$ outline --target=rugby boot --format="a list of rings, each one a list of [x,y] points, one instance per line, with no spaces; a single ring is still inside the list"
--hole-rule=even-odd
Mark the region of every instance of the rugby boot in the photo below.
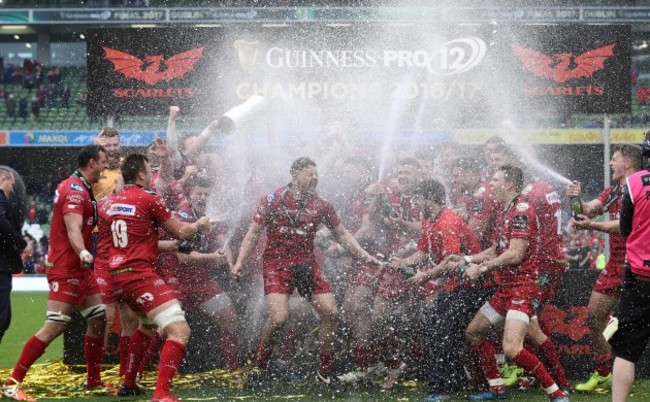
[[[578,384],[574,387],[575,391],[584,392],[592,392],[598,389],[611,389],[612,383],[612,373],[610,373],[606,376],[602,376],[597,373],[599,372],[594,372],[590,378],[585,383]]]
[[[511,365],[504,363],[500,371],[501,378],[503,379],[503,383],[506,387],[510,387],[515,385],[519,382],[519,377],[523,374],[523,370],[515,365]]]
[[[113,396],[117,395],[118,389],[106,382],[97,385],[91,388],[88,387],[86,383],[84,383],[84,389],[96,395],[104,395]]]
[[[334,392],[343,392],[345,388],[336,375],[324,375],[317,371],[316,376],[319,381],[325,384]]]
[[[124,397],[132,397],[145,395],[145,391],[141,388],[137,386],[132,388],[122,384],[118,391],[117,392],[117,396]]]
[[[466,399],[472,401],[500,400],[507,399],[509,398],[505,391],[499,391],[489,390],[482,393],[469,395],[466,396]]]
[[[19,401],[36,402],[36,399],[31,397],[24,392],[21,387],[22,383],[20,383],[12,378],[9,378],[8,382],[9,381],[14,384],[5,384],[2,388],[2,395],[6,398],[15,400]]]
[[[423,402],[440,402],[448,400],[452,399],[451,398],[450,396],[442,394],[438,394],[432,393],[423,398]]]

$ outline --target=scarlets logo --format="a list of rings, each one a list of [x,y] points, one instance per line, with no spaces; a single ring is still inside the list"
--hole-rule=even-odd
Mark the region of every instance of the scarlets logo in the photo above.
[[[568,80],[591,76],[597,71],[604,69],[605,61],[614,55],[613,51],[615,43],[595,49],[591,50],[577,56],[571,53],[560,53],[550,56],[543,53],[516,45],[513,45],[513,53],[518,60],[522,63],[523,67],[539,77],[551,79],[558,83],[563,83]]]
[[[583,306],[571,306],[568,310],[568,312],[553,305],[546,305],[542,314],[542,319],[545,320],[552,332],[566,337],[575,342],[579,342],[589,334],[589,329],[584,323],[586,319],[587,312],[587,308]]]
[[[204,47],[200,47],[183,52],[164,60],[162,55],[147,56],[142,60],[130,54],[106,47],[102,47],[105,52],[105,59],[112,63],[115,71],[121,74],[128,79],[133,79],[141,81],[149,85],[153,85],[161,81],[168,81],[181,78],[189,72],[194,70],[196,64],[203,56]]]

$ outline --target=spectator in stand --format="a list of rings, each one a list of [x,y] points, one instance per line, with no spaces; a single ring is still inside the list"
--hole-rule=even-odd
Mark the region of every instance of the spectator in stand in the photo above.
[[[41,65],[36,62],[35,61],[34,74],[34,78],[36,87],[39,87],[43,85],[43,75]]]
[[[34,198],[30,203],[29,209],[28,212],[28,222],[31,224],[36,223],[37,214],[36,207],[36,202]]]
[[[39,85],[36,91],[36,98],[42,107],[44,107],[46,102],[46,92],[43,86],[44,85]]]
[[[51,108],[56,106],[56,100],[57,94],[56,85],[54,84],[49,84],[46,91],[45,98],[45,103],[46,107]]]
[[[23,84],[24,78],[24,76],[23,72],[21,68],[16,68],[13,73],[11,77],[11,81],[15,87],[21,87]]]
[[[9,95],[9,93],[6,89],[6,87],[7,86],[3,85],[1,90],[0,91],[0,97],[6,101]]]
[[[20,99],[18,103],[18,117],[19,117],[23,119],[23,123],[27,123],[26,122],[28,115],[28,102],[25,96],[26,95],[21,95]]]
[[[21,254],[21,256],[23,263],[23,273],[28,274],[35,274],[36,256],[36,251],[34,248],[35,243],[35,239],[29,234],[25,233],[24,238],[28,245],[25,249]]]
[[[14,98],[14,95],[9,95],[8,99],[6,100],[7,116],[12,119],[12,123],[15,123],[17,116],[16,112],[17,106],[17,104]]]
[[[43,203],[48,204],[52,204],[55,192],[56,187],[54,183],[55,183],[55,178],[52,176],[48,176],[45,183],[44,183],[39,192],[39,198]]]
[[[31,104],[31,120],[32,124],[37,124],[39,123],[40,109],[41,108],[39,103],[35,97],[34,97]]]
[[[38,242],[38,254],[41,256],[47,256],[49,251],[49,239],[47,235],[43,235],[39,241]]]
[[[67,84],[63,86],[63,89],[61,93],[61,104],[60,106],[64,108],[69,108],[70,106],[70,100],[71,92],[69,87]]]
[[[28,90],[28,93],[31,93],[35,86],[34,81],[33,73],[31,72],[26,72],[25,75],[23,82],[23,88]]]
[[[61,82],[61,78],[60,71],[57,67],[56,69],[52,70],[47,73],[47,78],[49,83],[52,84],[57,85]]]
[[[49,211],[47,205],[41,202],[36,203],[37,217],[37,223],[40,225],[48,224],[49,222]]]
[[[23,62],[23,69],[25,72],[25,74],[31,73],[33,70],[33,64],[32,60],[26,58]]]
[[[12,84],[12,76],[15,70],[14,66],[10,63],[4,70],[3,78],[3,82],[7,85]]]

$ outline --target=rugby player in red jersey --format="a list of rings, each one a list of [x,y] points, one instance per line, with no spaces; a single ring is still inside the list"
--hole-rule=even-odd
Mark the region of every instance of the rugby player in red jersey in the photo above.
[[[110,274],[107,269],[108,251],[108,239],[104,238],[104,247],[98,252],[100,239],[97,226],[93,233],[93,252],[95,259],[94,269],[99,283],[103,301],[106,305],[106,320],[105,347],[108,346],[108,337],[118,319],[121,329],[118,347],[120,361],[124,363],[128,352],[128,346],[130,342],[130,337],[137,327],[138,323],[137,318],[129,308],[123,304],[115,302],[111,295],[110,282]],[[102,146],[105,150],[107,155],[107,166],[100,176],[100,180],[93,184],[93,193],[98,203],[108,195],[114,192],[118,182],[122,183],[120,167],[121,157],[120,134],[115,128],[104,127],[95,138],[95,144]],[[120,363],[120,374],[126,365]]]
[[[440,287],[422,288],[412,285],[402,273],[392,269],[382,270],[372,309],[372,347],[375,353],[384,360],[389,371],[382,385],[386,389],[394,387],[407,366],[403,360],[406,354],[421,355],[420,343],[415,335],[419,322],[400,319],[401,314],[395,314],[396,310],[408,311],[413,314],[423,303],[427,297],[433,297]],[[403,158],[397,162],[396,186],[389,186],[385,196],[389,202],[383,217],[385,229],[379,228],[387,233],[387,247],[383,254],[389,257],[405,257],[413,253],[417,248],[417,241],[420,237],[422,228],[420,209],[412,202],[413,192],[423,177],[421,164],[415,158]],[[408,340],[408,344],[400,345],[398,337]]]
[[[182,222],[172,216],[159,195],[148,190],[151,180],[151,168],[147,158],[140,154],[131,154],[124,161],[121,168],[126,187],[113,198],[113,202],[108,212],[113,241],[109,253],[109,265],[118,300],[127,303],[140,319],[140,326],[131,339],[128,365],[121,391],[132,390],[134,395],[140,394],[136,382],[137,366],[153,333],[153,324],[162,329],[166,337],[161,353],[158,369],[158,377],[152,401],[161,402],[173,402],[179,400],[169,392],[172,379],[183,356],[191,332],[174,292],[155,271],[154,263],[157,255],[159,235],[158,228],[162,226],[176,238],[183,239],[188,238],[199,232],[208,232],[211,227],[208,218],[204,217],[193,223]]]
[[[110,207],[113,196],[123,188],[123,182],[121,174],[118,177],[114,190],[98,201],[98,218],[97,229],[98,239],[96,249],[94,264],[94,272],[96,276],[103,302],[106,306],[107,314],[107,331],[111,330],[115,317],[115,313],[118,312],[122,329],[119,342],[119,374],[123,376],[127,365],[128,351],[130,341],[130,337],[138,326],[138,320],[126,304],[118,302],[114,295],[114,288],[108,264],[109,252],[112,241],[112,236],[109,222],[106,213]],[[109,311],[112,311],[113,319],[110,319]],[[131,316],[135,320],[135,324],[131,322]]]
[[[497,136],[492,136],[485,141],[483,148],[483,156],[484,160],[482,166],[480,174],[481,181],[486,182],[490,182],[494,173],[499,166],[497,166],[492,163],[494,154],[498,154],[503,153],[503,151],[507,149],[507,145],[501,137]]]
[[[377,266],[346,255],[344,248],[331,240],[326,254],[330,257],[340,257],[341,264],[347,263],[350,267],[346,273],[344,300],[341,307],[342,318],[351,328],[354,339],[354,352],[356,369],[338,377],[344,383],[355,382],[376,359],[370,345],[371,315],[371,306],[376,292],[379,276],[379,271]],[[384,252],[386,245],[386,236],[383,231],[381,205],[381,193],[377,192],[382,186],[372,181],[375,176],[373,167],[365,158],[352,157],[345,160],[343,164],[343,177],[345,182],[354,188],[348,202],[340,214],[345,227],[352,233],[363,248],[373,255]]]
[[[483,306],[466,329],[466,335],[471,346],[479,354],[490,388],[487,392],[467,396],[471,400],[490,400],[506,398],[505,388],[497,367],[493,344],[486,338],[490,328],[504,321],[503,348],[505,355],[515,364],[531,373],[541,384],[552,402],[568,401],[568,398],[557,385],[544,366],[536,357],[523,348],[531,317],[535,314],[541,294],[537,281],[536,255],[538,246],[538,221],[534,206],[522,199],[520,192],[523,186],[523,174],[520,169],[506,164],[496,172],[490,184],[495,193],[495,200],[503,207],[497,223],[497,235],[495,244],[489,249],[468,258],[469,267],[463,275],[471,280],[476,280],[486,273],[494,271],[498,287],[495,294]]]
[[[429,394],[424,400],[431,402],[448,399],[450,394],[466,386],[464,331],[473,316],[493,292],[494,284],[492,280],[476,285],[468,281],[461,283],[455,271],[452,276],[448,277],[444,288],[435,298],[430,319],[427,326],[426,339],[430,343],[429,349],[431,353],[429,379]],[[422,285],[431,280],[447,274],[444,270],[447,256],[473,254],[479,253],[481,249],[475,236],[463,219],[445,206],[446,200],[444,185],[434,180],[424,180],[415,188],[413,201],[423,211],[422,232],[416,252],[405,258],[392,260],[389,265],[396,270],[400,267],[413,265],[430,269],[420,269],[409,281],[415,284]]]
[[[588,381],[576,385],[575,390],[587,392],[600,388],[610,389],[612,382],[612,360],[610,347],[602,334],[610,316],[620,296],[625,255],[625,239],[621,235],[618,221],[621,204],[622,188],[625,184],[626,178],[641,169],[642,157],[642,149],[636,145],[626,144],[614,147],[610,165],[612,172],[612,185],[604,190],[597,198],[587,202],[581,201],[582,210],[583,214],[572,219],[573,226],[578,229],[602,231],[609,234],[610,256],[605,269],[600,273],[591,293],[588,308],[586,324],[590,330],[591,339],[595,362],[595,371]],[[579,182],[574,182],[567,187],[567,198],[581,196],[581,188]],[[609,212],[611,220],[600,222],[590,221],[594,217]]]
[[[221,249],[225,242],[226,228],[222,225],[215,225],[209,233],[198,235],[195,241],[186,248],[177,253],[161,253],[157,264],[158,272],[162,275],[169,286],[178,292],[178,298],[185,309],[197,309],[209,317],[220,329],[220,340],[221,354],[229,371],[234,371],[239,367],[238,354],[239,318],[231,299],[214,277],[213,272],[224,265],[228,266],[228,258],[230,251]],[[207,202],[214,185],[206,178],[201,176],[196,179],[190,197],[189,204],[180,206],[176,214],[179,220],[186,222],[194,222],[206,215]]]
[[[493,224],[498,211],[498,207],[494,200],[494,193],[491,188],[488,181],[482,181],[480,177],[480,167],[475,159],[471,158],[458,158],[452,163],[451,178],[451,183],[456,192],[452,200],[452,208],[465,218],[470,228],[477,238],[482,249],[486,249],[492,246],[494,228]]]
[[[538,221],[537,241],[541,246],[537,248],[538,274],[538,283],[542,292],[538,314],[542,312],[544,305],[554,299],[561,286],[563,275],[567,267],[562,236],[560,199],[556,191],[546,180],[535,180],[522,190],[522,201],[533,205]],[[531,319],[528,335],[532,338],[534,344],[539,345],[536,351],[527,346],[530,352],[536,354],[544,364],[555,379],[562,390],[568,393],[573,388],[567,379],[559,359],[556,347],[548,335],[552,331],[536,313]]]
[[[93,257],[89,250],[92,242],[91,234],[97,220],[97,206],[93,195],[92,184],[98,182],[101,174],[106,166],[106,154],[102,146],[90,145],[82,148],[78,155],[77,169],[71,176],[60,183],[55,194],[50,231],[49,265],[46,272],[50,289],[48,297],[46,321],[41,329],[27,341],[9,379],[6,382],[3,391],[4,396],[16,400],[34,401],[19,387],[32,364],[43,354],[50,343],[64,332],[66,325],[70,322],[73,309],[77,309],[86,320],[88,325],[84,341],[84,349],[86,357],[87,377],[85,385],[87,389],[110,393],[116,392],[101,381],[100,366],[104,351],[105,310],[95,276],[92,270]]]
[[[272,353],[271,349],[275,336],[286,322],[289,315],[289,298],[295,289],[310,301],[320,317],[319,339],[320,343],[319,366],[317,377],[334,389],[339,389],[338,379],[334,374],[333,362],[338,313],[335,299],[330,286],[316,261],[314,253],[314,239],[320,226],[325,225],[332,233],[336,241],[352,254],[365,261],[379,265],[379,261],[367,253],[341,223],[331,204],[314,193],[319,180],[315,162],[303,156],[293,162],[290,169],[291,183],[278,189],[261,200],[251,225],[242,242],[235,265],[231,269],[231,276],[238,278],[245,262],[252,252],[262,232],[267,229],[267,244],[263,256],[264,291],[266,298],[268,317],[263,327],[255,361],[255,365],[262,370],[266,368]],[[265,373],[254,372],[249,377],[249,386],[259,386],[266,378]]]

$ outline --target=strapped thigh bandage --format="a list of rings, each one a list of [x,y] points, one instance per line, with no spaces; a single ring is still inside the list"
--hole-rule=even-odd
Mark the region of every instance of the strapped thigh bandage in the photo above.
[[[92,306],[82,311],[80,311],[80,314],[87,320],[105,314],[106,306],[105,304],[98,304],[93,306]]]
[[[61,312],[51,311],[47,311],[46,314],[46,322],[56,323],[60,324],[67,325],[67,323],[71,321],[71,317],[63,314]]]
[[[159,313],[153,318],[154,323],[160,328],[164,328],[168,325],[172,323],[181,321],[185,321],[185,313],[179,304],[175,304]]]

